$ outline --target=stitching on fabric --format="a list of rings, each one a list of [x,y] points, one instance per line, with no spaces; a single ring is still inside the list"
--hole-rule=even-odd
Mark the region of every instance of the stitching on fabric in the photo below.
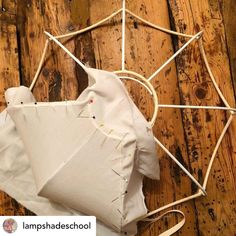
[[[116,228],[117,231],[120,232],[120,230],[116,225],[112,224],[111,225],[115,228]]]
[[[125,195],[126,193],[127,195],[127,191],[126,191],[119,196],[112,200],[112,202],[116,201],[117,200],[121,197]]]
[[[113,172],[119,176],[127,183],[128,181],[126,178],[121,175],[116,171],[113,169],[112,170]],[[122,160],[122,159],[121,158],[121,160]]]
[[[117,209],[117,210],[122,217],[124,220],[125,218],[125,217],[119,209]],[[121,229],[122,227],[122,221],[121,223]],[[121,220],[122,220],[122,219],[121,218]]]

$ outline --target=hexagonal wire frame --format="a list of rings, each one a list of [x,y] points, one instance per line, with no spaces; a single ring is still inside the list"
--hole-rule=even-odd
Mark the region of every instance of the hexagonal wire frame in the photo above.
[[[221,133],[211,156],[210,160],[202,186],[165,146],[155,137],[156,142],[168,155],[185,173],[198,187],[198,192],[192,195],[168,204],[148,213],[143,217],[142,217],[137,220],[151,221],[155,221],[170,212],[176,212],[184,215],[181,211],[175,210],[165,212],[164,214],[154,219],[146,220],[143,219],[171,207],[198,197],[206,195],[206,189],[209,176],[214,161],[219,147],[225,134],[231,123],[236,112],[236,109],[230,106],[217,84],[208,62],[203,45],[202,38],[203,30],[194,35],[185,34],[173,31],[152,23],[138,16],[131,11],[126,9],[125,0],[123,0],[123,6],[109,16],[86,28],[66,34],[60,35],[54,37],[48,33],[44,32],[50,37],[46,41],[39,65],[33,80],[30,86],[30,90],[32,90],[37,80],[43,65],[46,54],[50,41],[53,40],[69,54],[79,65],[84,66],[73,54],[58,41],[58,39],[72,37],[86,32],[96,28],[114,17],[120,13],[122,13],[122,51],[121,70],[115,72],[120,73],[129,74],[144,78],[144,77],[135,72],[131,71],[125,69],[125,36],[126,16],[126,12],[130,15],[149,26],[157,30],[170,34],[187,38],[191,38],[178,50],[147,79],[145,79],[147,83],[145,83],[137,79],[126,76],[120,76],[120,78],[124,78],[134,80],[142,85],[153,95],[147,84],[151,86],[149,82],[160,73],[161,70],[167,65],[189,45],[193,40],[198,40],[200,52],[203,60],[212,82],[218,94],[222,100],[225,106],[224,107],[212,106],[202,106],[158,104],[157,102],[156,108],[175,108],[204,109],[223,110],[228,111],[230,115]],[[180,222],[179,228],[181,228],[184,222]],[[156,118],[157,114],[155,114],[153,118]]]

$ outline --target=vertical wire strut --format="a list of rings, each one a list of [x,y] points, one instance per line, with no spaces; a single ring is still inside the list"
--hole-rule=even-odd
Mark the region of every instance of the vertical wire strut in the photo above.
[[[125,0],[123,0],[122,13],[122,71],[126,70],[125,69],[125,33],[126,17],[126,13],[125,15],[126,8],[126,4]]]
[[[36,82],[37,82],[39,75],[43,66],[46,54],[48,49],[49,43],[49,39],[46,39],[45,45],[43,51],[43,53],[40,59],[39,65],[36,72],[34,77],[29,88],[32,91]]]

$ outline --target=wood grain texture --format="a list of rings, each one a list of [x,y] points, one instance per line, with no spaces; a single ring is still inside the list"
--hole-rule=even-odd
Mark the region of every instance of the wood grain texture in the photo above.
[[[55,35],[63,34],[85,27],[102,19],[121,7],[121,1],[115,0],[44,0],[26,0],[16,1],[11,0],[2,2],[4,10],[0,15],[1,32],[0,43],[0,59],[5,62],[0,64],[0,108],[5,107],[3,93],[5,88],[21,84],[29,86],[36,71],[46,38],[42,31],[46,30]],[[197,1],[183,0],[162,0],[158,1],[150,0],[127,0],[127,8],[145,19],[164,27],[186,33],[193,34],[200,30],[204,29],[203,39],[210,65],[218,83],[230,105],[235,106],[235,100],[233,88],[235,48],[232,17],[228,14],[228,9],[232,8],[232,1],[216,0],[201,0]],[[235,176],[236,160],[236,147],[235,142],[236,122],[234,121],[224,139],[219,151],[209,180],[207,197],[188,202],[176,207],[184,212],[186,216],[186,225],[175,235],[235,235],[236,229],[235,221],[236,213],[236,180]],[[182,162],[199,181],[203,181],[211,153],[227,119],[227,114],[219,111],[202,111],[170,109],[159,109],[158,118],[153,130],[158,139]],[[202,61],[197,43],[193,43],[174,61],[164,68],[162,72],[152,80],[160,103],[171,104],[223,105],[212,84]],[[137,72],[148,77],[186,41],[180,37],[174,37],[146,26],[127,14],[126,39],[126,68]],[[50,43],[46,61],[33,92],[38,101],[59,101],[67,99],[76,99],[87,85],[87,76],[77,64],[54,43]],[[68,49],[89,66],[111,71],[121,69],[121,16],[119,15],[107,23],[91,32],[80,35],[67,40],[62,40]],[[148,209],[152,210],[178,199],[191,195],[197,191],[196,187],[189,179],[169,157],[157,147],[161,168],[161,181],[144,180],[144,190]],[[139,85],[134,82],[125,82],[127,88],[135,102],[147,119],[151,117],[153,106],[150,95]],[[178,216],[171,215],[148,227],[144,223],[139,223],[139,236],[152,236],[157,235],[176,223],[180,220]],[[4,193],[0,193],[0,215],[23,215],[32,214]]]
[[[230,62],[231,71],[231,75],[233,80],[234,90],[235,96],[236,94],[236,32],[235,28],[236,16],[236,12],[235,1],[233,0],[222,0],[224,1],[220,1],[220,9],[222,13],[225,27],[226,40],[227,44],[228,54]]]
[[[0,67],[0,112],[4,109],[6,105],[4,95],[6,89],[10,87],[19,86],[20,84],[19,68],[18,53],[17,36],[16,29],[15,21],[16,23],[16,5],[14,1],[8,1],[1,4],[0,13],[0,62],[1,60]],[[30,212],[5,193],[0,191],[0,215],[26,215],[30,214]]]
[[[156,30],[148,28],[131,17],[127,16],[126,63],[127,69],[134,70],[147,77],[149,76],[174,53],[170,36]],[[161,160],[161,165],[162,173],[161,178],[165,181],[159,182],[145,180],[145,185],[146,201],[149,209],[153,210],[168,203],[186,196],[191,195],[191,184],[189,180],[170,159],[165,153],[158,148],[158,153]],[[117,70],[121,68],[121,33],[120,16],[117,16],[111,25],[97,29],[92,34],[94,41],[94,45],[97,67],[107,70]],[[161,109],[154,129],[155,134],[171,151],[174,154],[188,167],[188,161],[186,153],[186,147],[180,111],[171,109]],[[179,91],[177,85],[175,63],[171,63],[153,80],[153,84],[157,92],[160,102],[165,103],[179,103]],[[169,28],[169,22],[168,17],[162,17],[168,15],[167,3],[163,1],[156,2],[152,1],[127,1],[127,8],[146,19],[163,26]],[[130,86],[130,92],[140,109],[147,118],[151,117],[152,107],[152,102],[147,92],[138,85],[132,82]],[[99,5],[107,5],[110,12],[117,10],[122,6],[116,1],[91,1],[91,19],[93,23],[99,20],[105,15],[110,15],[105,8],[99,8]],[[177,222],[176,216],[169,216],[168,221],[152,224],[151,229],[145,230],[145,226],[140,226],[140,235],[156,235]],[[186,225],[186,233],[194,235],[196,222],[193,203],[190,202],[178,207],[185,211],[189,220]],[[157,10],[162,8],[162,12]]]
[[[27,0],[18,2],[18,27],[20,36],[21,54],[21,68],[22,80],[25,85],[29,86],[36,71],[46,38],[44,34],[44,29],[54,35],[60,35],[86,26],[88,15],[83,15],[81,19],[77,19],[75,15],[76,4],[81,5],[79,1],[43,1],[39,0],[35,1],[29,1]],[[53,43],[50,43],[46,61],[39,79],[34,90],[34,94],[39,101],[56,101],[74,99],[78,97],[80,85],[84,89],[86,83],[84,74],[66,53]],[[85,38],[79,37],[70,40],[66,39],[63,41],[66,47],[80,57],[82,61],[92,61],[92,57],[88,47],[84,46],[83,43],[88,42],[89,37],[87,35]],[[81,3],[84,7],[84,0]]]
[[[0,84],[1,91],[0,94],[0,110],[2,111],[5,107],[5,102],[4,93],[6,89],[12,86],[18,86],[20,82],[19,78],[18,57],[18,50],[16,36],[16,29],[15,25],[9,24],[5,22],[0,21],[0,28],[1,32],[0,43],[0,61],[1,59],[0,68],[1,73]]]
[[[231,219],[235,218],[235,211],[231,211],[235,206],[235,150],[236,146],[234,141],[236,120],[234,120],[222,143],[217,155],[209,180],[207,188],[207,197],[199,199],[195,201],[198,223],[197,227],[198,235],[234,235],[236,226]],[[227,100],[231,106],[235,107],[235,101],[230,73],[228,57],[226,47],[224,27],[219,2],[215,1],[170,1],[170,7],[172,15],[173,23],[172,27],[181,32],[193,34],[200,30],[204,30],[203,40],[209,62],[218,84]],[[185,134],[188,145],[188,152],[191,165],[195,175],[204,178],[209,161],[215,145],[220,134],[227,120],[227,116],[224,112],[214,111],[197,111],[185,110],[183,113],[183,122],[185,126]],[[203,105],[223,105],[215,90],[201,58],[197,43],[194,43],[183,52],[181,57],[177,58],[177,64],[179,85],[182,96],[182,103],[186,104]],[[177,48],[184,42],[179,41],[174,41]]]
[[[5,22],[6,23],[15,25],[16,23],[16,14],[17,4],[15,0],[11,0],[5,1],[1,0],[0,3],[0,18],[1,22]]]

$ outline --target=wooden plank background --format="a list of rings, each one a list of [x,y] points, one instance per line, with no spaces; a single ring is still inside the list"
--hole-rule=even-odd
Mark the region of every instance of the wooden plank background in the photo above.
[[[4,92],[8,87],[17,86],[21,84],[29,86],[36,70],[46,37],[43,33],[44,29],[55,35],[61,34],[85,27],[105,17],[121,7],[121,0],[4,0],[0,0],[0,110],[5,108]],[[196,1],[186,0],[127,0],[127,8],[144,18],[161,26],[189,34],[193,34],[200,30],[204,30],[203,41],[211,68],[222,91],[231,106],[235,106],[236,70],[236,31],[234,26],[236,22],[234,0],[200,0]],[[177,209],[183,210],[187,219],[185,226],[175,235],[220,235],[231,236],[236,235],[236,147],[235,139],[236,124],[234,119],[221,145],[211,173],[207,189],[208,195],[181,205]],[[227,113],[219,111],[206,111],[167,109],[160,109],[154,129],[155,134],[185,166],[189,169],[198,180],[202,182],[209,162],[210,156],[227,119]],[[199,52],[198,43],[193,43],[174,61],[167,66],[152,82],[157,92],[160,103],[207,105],[223,105],[214,88],[207,73]],[[127,16],[126,67],[146,76],[150,75],[186,41],[181,38],[168,35],[145,26],[132,17]],[[45,65],[33,92],[38,101],[59,101],[67,99],[75,99],[87,85],[87,75],[67,55],[54,44],[50,44]],[[66,42],[66,46],[85,63],[93,67],[114,71],[121,68],[121,19],[120,15],[103,26],[93,31],[76,37]],[[144,189],[147,205],[151,210],[173,201],[192,194],[196,192],[196,188],[191,182],[159,147],[158,152],[161,162],[161,175],[162,181],[158,182],[145,179]],[[152,102],[146,91],[138,85],[133,82],[126,84],[134,100],[146,117],[150,117],[152,110]],[[0,192],[0,215],[31,215],[32,213],[23,207],[5,193]],[[147,228],[141,223],[139,229],[139,236],[154,236],[176,223],[179,219],[175,216],[169,216]]]

